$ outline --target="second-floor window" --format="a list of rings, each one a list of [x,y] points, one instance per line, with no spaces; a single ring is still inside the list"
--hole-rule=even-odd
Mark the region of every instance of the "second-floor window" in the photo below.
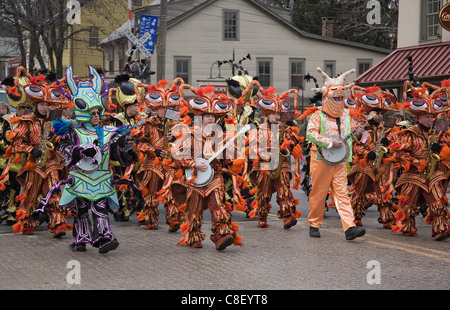
[[[185,83],[188,84],[190,83],[190,64],[191,60],[190,57],[175,57],[175,70],[174,74],[175,78],[179,77],[182,78]]]
[[[99,42],[99,32],[97,27],[91,27],[89,30],[89,46],[97,46]]]
[[[421,40],[431,40],[436,39],[440,37],[440,31],[441,27],[439,21],[439,13],[441,6],[441,0],[422,0],[422,11],[421,9],[422,14],[421,25],[422,25],[421,30]]]
[[[238,25],[238,12],[236,11],[230,11],[226,10],[228,11],[223,11],[223,40],[231,40],[235,41],[239,40]]]

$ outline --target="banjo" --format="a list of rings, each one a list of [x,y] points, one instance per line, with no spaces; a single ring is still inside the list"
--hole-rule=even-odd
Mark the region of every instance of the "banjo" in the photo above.
[[[212,180],[214,176],[214,170],[210,165],[213,160],[221,153],[239,136],[250,130],[251,126],[248,124],[241,128],[239,132],[222,147],[207,160],[202,158],[197,158],[194,160],[198,163],[202,163],[202,162],[207,164],[207,170],[203,171],[197,170],[197,174],[196,179],[191,183],[196,187],[202,187],[208,185]],[[193,168],[185,169],[185,174],[187,182],[193,178]]]
[[[92,144],[87,144],[81,145],[81,152],[86,149],[94,148],[96,152],[94,157],[88,157],[81,153],[81,158],[75,165],[76,169],[83,173],[91,173],[97,170],[101,164],[103,159],[103,150],[104,150],[120,138],[128,133],[135,128],[146,122],[144,118],[134,124],[134,125],[129,127],[125,130],[100,147],[94,143]]]
[[[351,137],[355,134],[359,127],[363,126],[371,119],[377,114],[372,111],[363,122],[362,122],[348,135],[343,139],[339,137],[329,137],[337,139],[336,138],[342,141],[343,145],[339,147],[325,148],[327,147],[318,147],[318,153],[320,154],[320,158],[326,163],[332,165],[337,165],[346,161],[347,161],[350,154],[350,148],[347,142]]]

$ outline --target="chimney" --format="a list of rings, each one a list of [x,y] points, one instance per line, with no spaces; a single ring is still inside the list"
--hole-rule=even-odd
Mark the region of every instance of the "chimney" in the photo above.
[[[327,37],[333,37],[334,35],[334,18],[330,17],[322,17],[322,36]]]

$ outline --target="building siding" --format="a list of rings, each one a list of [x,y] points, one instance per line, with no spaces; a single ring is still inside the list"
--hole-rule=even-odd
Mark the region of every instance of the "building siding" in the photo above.
[[[289,59],[294,58],[305,58],[305,72],[317,77],[320,84],[322,82],[315,68],[323,66],[325,60],[336,60],[336,73],[342,73],[352,68],[357,68],[357,59],[372,59],[374,66],[388,54],[367,49],[342,45],[327,41],[301,37],[263,12],[250,6],[246,1],[232,0],[234,1],[218,1],[168,29],[166,47],[166,79],[170,80],[174,79],[174,56],[191,56],[191,85],[197,87],[199,83],[209,77],[211,65],[216,61],[230,59],[234,48],[236,61],[250,53],[252,59],[244,61],[243,65],[249,72],[251,76],[257,75],[257,58],[271,58],[273,62],[273,85],[278,91],[282,92],[289,89]],[[239,10],[239,41],[222,41],[222,9]],[[221,65],[221,76],[228,79],[232,74],[230,65]],[[305,96],[312,96],[311,88],[315,86],[310,83],[305,85]],[[156,70],[156,49],[155,55],[151,57],[151,69]],[[218,73],[217,65],[213,69],[213,76]],[[349,82],[357,76],[353,75],[348,78]],[[211,80],[211,84],[217,81]]]

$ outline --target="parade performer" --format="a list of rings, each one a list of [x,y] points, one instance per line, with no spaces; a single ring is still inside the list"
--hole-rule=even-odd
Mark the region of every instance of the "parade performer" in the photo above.
[[[1,205],[0,224],[4,221],[9,225],[15,224],[15,213],[17,208],[14,200],[16,195],[20,190],[20,186],[15,179],[15,176],[13,176],[4,187],[4,190],[0,190],[0,207]],[[9,119],[13,117],[9,110],[9,106],[4,102],[0,102],[0,168],[2,171],[6,167],[7,159],[3,156],[6,150],[12,142],[7,138],[10,136],[11,128],[12,127],[9,121]],[[12,172],[10,167],[9,172],[10,174],[14,173],[14,174],[18,171]]]
[[[184,244],[196,248],[201,248],[205,235],[201,230],[204,210],[208,208],[211,213],[211,233],[210,240],[215,243],[216,250],[222,251],[231,244],[242,245],[242,237],[237,235],[238,227],[237,223],[231,221],[231,204],[225,201],[225,189],[222,172],[238,175],[242,172],[242,166],[243,158],[236,158],[234,153],[230,154],[232,158],[223,156],[223,147],[218,150],[215,146],[223,145],[226,138],[220,126],[216,124],[217,119],[223,117],[232,109],[231,99],[224,95],[215,95],[213,86],[196,89],[185,83],[182,87],[182,97],[184,97],[184,89],[190,89],[195,96],[187,102],[189,109],[195,116],[193,127],[187,129],[174,143],[173,150],[173,159],[168,163],[178,176],[171,184],[171,189],[174,197],[179,205],[179,209],[185,213],[184,222],[181,226],[181,230],[184,236],[178,244]],[[229,140],[224,146],[229,150],[235,140]],[[210,177],[203,182],[205,174]],[[231,137],[236,133],[231,132]],[[206,158],[210,163],[206,163]]]
[[[246,91],[247,88],[253,80],[258,80],[258,77],[251,77],[246,69],[242,66],[242,62],[248,59],[252,60],[249,54],[236,63],[231,60],[218,61],[219,66],[228,63],[238,70],[237,74],[226,80],[227,86],[227,95],[234,100],[234,107],[225,118],[221,118],[218,123],[223,126],[226,130],[231,130],[237,132],[238,125],[245,126],[243,125],[250,124],[256,127],[259,125],[259,121],[255,114],[256,108],[251,105],[253,97],[257,95],[258,91],[258,87],[255,84],[252,89],[254,91]],[[238,202],[232,200],[237,195],[233,195],[235,182],[237,182],[236,177],[232,175],[224,174],[224,179],[226,190],[226,200],[232,203],[232,208]],[[247,211],[246,209],[247,216],[251,209],[249,207],[254,200],[254,194],[250,194],[250,192],[254,192],[254,187],[249,177],[245,180],[249,186],[242,189],[241,193],[247,204]],[[248,176],[251,168],[247,157],[245,157],[244,170]],[[229,120],[225,123],[225,119]]]
[[[263,97],[252,103],[264,112],[267,120],[249,134],[250,151],[255,148],[251,145],[257,143],[257,156],[252,161],[253,165],[249,175],[256,188],[255,199],[251,206],[252,210],[249,215],[251,218],[258,215],[260,228],[268,227],[267,217],[272,206],[270,203],[273,193],[277,192],[277,202],[279,206],[278,217],[282,220],[283,228],[288,229],[297,224],[297,218],[301,217],[301,211],[295,209],[299,202],[293,195],[290,186],[291,179],[295,181],[294,185],[297,189],[300,182],[300,160],[302,153],[300,144],[304,139],[298,136],[299,130],[294,126],[289,126],[280,121],[280,117],[289,110],[290,105],[288,101],[290,93],[294,95],[294,108],[297,103],[297,89],[291,89],[279,95],[275,93],[276,89],[272,87],[264,90],[258,81],[253,81],[249,86],[257,85]],[[294,177],[293,176],[288,158],[292,154],[296,160]],[[252,153],[248,153],[250,158],[254,157]]]
[[[345,235],[347,240],[352,240],[365,234],[365,229],[354,224],[354,217],[347,186],[347,176],[346,163],[352,159],[351,144],[347,144],[348,148],[348,156],[345,151],[343,161],[332,164],[323,160],[323,152],[321,148],[334,150],[346,147],[342,139],[346,137],[352,133],[352,119],[343,101],[346,96],[345,89],[351,86],[345,83],[345,78],[356,70],[353,69],[344,73],[337,78],[331,78],[319,68],[316,68],[325,80],[322,89],[313,89],[314,93],[321,90],[323,98],[322,110],[312,111],[308,124],[306,139],[312,142],[310,170],[312,188],[309,197],[310,210],[308,216],[311,237],[320,237],[319,229],[323,223],[324,213],[324,206],[330,186],[334,203],[339,214]],[[302,117],[307,116],[303,113]]]
[[[163,202],[166,212],[165,222],[169,225],[169,231],[174,232],[178,230],[183,220],[183,214],[179,210],[169,190],[163,197],[157,193],[162,189],[164,181],[171,179],[170,176],[173,172],[163,167],[163,160],[170,160],[169,144],[176,138],[171,135],[172,128],[180,122],[169,118],[168,109],[172,109],[171,112],[175,109],[180,108],[183,103],[181,99],[178,82],[183,84],[183,80],[179,78],[173,81],[169,86],[167,80],[159,81],[157,85],[136,84],[136,87],[144,87],[146,91],[143,104],[157,114],[146,119],[145,123],[140,127],[136,134],[137,139],[139,140],[138,149],[140,153],[140,167],[136,174],[136,178],[139,184],[145,200],[145,204],[143,210],[137,214],[139,222],[143,222],[147,225],[146,229],[158,229],[159,212],[158,207],[160,201]]]
[[[137,96],[144,97],[144,88],[142,87],[135,89],[135,85],[140,82],[126,74],[115,76],[115,81],[117,84],[117,88],[109,88],[109,101],[108,110],[114,110],[119,109],[121,112],[112,115],[110,119],[103,122],[115,127],[126,126],[132,126],[141,120],[147,118],[147,113],[140,111],[141,107]],[[137,203],[136,199],[133,195],[133,191],[125,185],[120,185],[117,192],[120,205],[119,209],[113,214],[116,221],[128,221],[130,216],[137,207]],[[136,174],[140,165],[138,161],[127,167],[123,167],[119,162],[111,161],[114,171],[115,178],[129,178],[136,181]],[[112,102],[112,97],[114,92],[118,106]],[[133,139],[131,135],[126,138]]]
[[[355,222],[358,226],[362,226],[362,218],[366,213],[366,208],[371,202],[371,195],[375,194],[376,203],[380,215],[377,221],[382,224],[384,228],[389,228],[394,222],[394,206],[392,200],[392,196],[394,191],[393,180],[393,156],[389,157],[389,146],[392,142],[392,128],[386,128],[383,119],[383,114],[387,111],[399,111],[395,108],[396,102],[395,97],[390,93],[386,92],[375,86],[366,88],[356,86],[351,87],[352,96],[362,112],[366,115],[372,112],[377,112],[364,127],[366,136],[354,144],[355,155],[355,159],[350,171],[348,177],[354,186],[351,199],[355,217]]]
[[[6,157],[10,158],[11,144],[14,136],[12,133],[17,125],[17,122],[10,122],[16,117],[21,117],[27,114],[32,113],[35,108],[34,104],[25,93],[23,87],[29,82],[31,75],[26,71],[24,67],[18,66],[15,78],[7,77],[2,82],[6,89],[9,102],[12,107],[16,109],[16,113],[7,114],[2,116],[1,123],[1,145],[0,145],[2,156],[0,159],[0,167],[2,170],[2,178],[7,177],[8,180],[3,182],[5,189],[1,191],[1,199],[3,212],[0,221],[6,220],[8,224],[15,224],[16,211],[20,202],[15,201],[16,196],[20,194],[20,185],[17,181],[17,172],[22,168],[23,162],[11,163],[7,171],[5,169],[9,161]]]
[[[24,163],[17,175],[17,180],[22,188],[22,193],[15,198],[21,201],[16,216],[17,223],[13,225],[14,233],[33,234],[33,229],[40,225],[44,219],[48,222],[48,228],[55,238],[65,235],[65,231],[71,229],[65,218],[64,210],[58,206],[59,194],[53,195],[46,210],[49,218],[41,217],[37,219],[33,214],[41,197],[45,196],[55,182],[59,181],[64,170],[64,166],[61,155],[54,145],[56,141],[48,116],[50,111],[67,107],[68,101],[58,90],[56,83],[43,75],[29,77],[28,83],[23,88],[24,93],[35,105],[34,113],[9,120],[17,125],[12,134],[12,142],[10,152],[6,151],[11,158],[5,171],[8,171],[13,163]]]
[[[417,235],[415,219],[419,212],[418,207],[428,205],[426,220],[432,226],[432,237],[439,241],[446,239],[450,236],[450,227],[447,208],[446,188],[448,177],[448,161],[450,140],[448,132],[435,130],[433,126],[435,116],[443,112],[447,112],[436,98],[440,98],[446,92],[445,88],[437,89],[430,94],[425,86],[421,87],[414,87],[411,82],[407,81],[404,86],[403,96],[407,113],[416,118],[419,123],[397,133],[398,141],[392,147],[396,152],[396,157],[404,169],[396,184],[396,189],[399,193],[398,200],[398,209],[395,214],[396,222],[391,228],[393,232],[401,232],[405,235],[412,236]],[[409,92],[411,97],[407,97]]]
[[[103,254],[115,249],[119,244],[111,229],[108,212],[113,213],[112,208],[119,206],[110,168],[110,160],[117,160],[124,166],[130,165],[135,159],[133,144],[126,143],[125,138],[117,137],[118,132],[125,132],[131,128],[124,127],[99,126],[100,119],[104,117],[104,109],[101,102],[101,97],[107,95],[108,89],[103,77],[93,68],[89,66],[89,72],[92,77],[85,80],[75,79],[72,75],[72,66],[66,69],[66,80],[71,94],[66,94],[73,102],[76,119],[72,120],[61,119],[53,123],[57,136],[61,136],[59,147],[64,159],[64,164],[70,168],[68,179],[55,184],[51,190],[55,190],[64,185],[63,191],[59,205],[70,209],[74,217],[73,236],[75,240],[71,246],[74,251],[85,251],[87,242],[99,248],[99,253]],[[88,210],[92,210],[92,223],[89,217]],[[120,180],[128,182],[128,186],[135,185],[129,180]],[[102,94],[102,83],[105,83],[105,90]],[[44,202],[42,209],[47,208]]]

